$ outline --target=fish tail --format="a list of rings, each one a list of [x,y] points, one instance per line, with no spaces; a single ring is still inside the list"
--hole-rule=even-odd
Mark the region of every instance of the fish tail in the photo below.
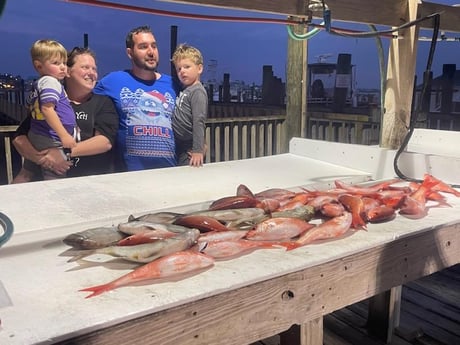
[[[114,284],[112,283],[106,283],[108,284],[104,284],[96,286],[81,289],[78,291],[83,291],[92,292],[91,294],[85,297],[85,298],[89,298],[94,297],[103,293],[111,290],[115,288]]]

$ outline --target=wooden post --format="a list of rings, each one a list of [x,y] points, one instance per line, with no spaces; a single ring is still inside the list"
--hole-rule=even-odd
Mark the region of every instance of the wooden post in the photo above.
[[[400,39],[393,39],[390,46],[387,73],[387,80],[385,96],[385,110],[383,118],[382,129],[381,147],[391,149],[398,149],[400,146],[406,134],[410,121],[414,82],[419,26],[412,26],[399,32]],[[407,0],[407,17],[404,21],[411,21],[417,19],[418,0]]]
[[[292,137],[306,137],[307,97],[307,40],[295,40],[288,36],[288,51],[286,73],[286,114],[284,143],[282,146],[282,152],[287,152],[289,148],[289,142]],[[306,33],[306,29],[304,25],[294,27],[292,31],[302,34]]]
[[[178,42],[178,27],[174,25],[173,24],[170,28],[170,58],[172,58],[172,56],[177,46]],[[170,65],[170,69],[171,77],[173,78],[174,82],[179,84],[179,82],[175,67],[173,62],[171,60]]]

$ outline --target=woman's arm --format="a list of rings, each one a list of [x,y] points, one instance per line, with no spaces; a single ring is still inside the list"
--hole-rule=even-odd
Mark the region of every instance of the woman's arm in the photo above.
[[[103,153],[108,151],[112,148],[112,144],[106,136],[99,134],[96,130],[95,136],[80,142],[71,150],[71,157],[89,156]]]
[[[21,156],[29,160],[38,165],[40,165],[40,161],[48,152],[48,150],[37,151],[31,143],[26,135],[17,135],[13,140],[13,144],[16,149]]]
[[[98,101],[100,102],[100,106],[94,116],[94,136],[78,143],[76,147],[72,149],[71,157],[73,157],[93,155],[103,153],[109,151],[112,147],[115,141],[118,129],[119,123],[118,115],[111,99],[106,96],[94,95],[94,97],[98,97]]]

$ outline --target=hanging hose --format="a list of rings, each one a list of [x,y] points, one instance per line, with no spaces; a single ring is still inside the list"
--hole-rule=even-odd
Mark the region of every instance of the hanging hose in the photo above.
[[[304,34],[299,34],[295,33],[290,25],[288,25],[286,26],[289,36],[294,40],[307,40],[313,37],[318,34],[321,30],[317,28],[315,28],[308,32]]]
[[[421,94],[415,112],[413,112],[411,117],[407,134],[404,138],[402,143],[395,155],[394,162],[394,170],[398,177],[407,181],[417,182],[421,182],[421,180],[405,176],[400,170],[398,166],[398,162],[399,158],[402,153],[406,148],[415,129],[415,127],[420,111],[421,111],[422,101],[425,97],[427,91],[429,78],[428,77],[431,72],[432,63],[439,31],[440,19],[440,15],[436,14],[433,18],[434,22],[433,29],[433,33],[427,62],[426,69],[424,73],[424,82],[422,88]]]

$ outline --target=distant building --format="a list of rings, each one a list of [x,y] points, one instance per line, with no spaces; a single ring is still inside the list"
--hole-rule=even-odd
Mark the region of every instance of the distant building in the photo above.
[[[456,70],[456,64],[443,64],[443,71],[442,75],[436,77],[431,80],[430,90],[427,94],[422,108],[425,112],[449,114],[460,114],[460,70]],[[415,104],[419,104],[423,86],[423,84],[420,84],[416,86]]]

